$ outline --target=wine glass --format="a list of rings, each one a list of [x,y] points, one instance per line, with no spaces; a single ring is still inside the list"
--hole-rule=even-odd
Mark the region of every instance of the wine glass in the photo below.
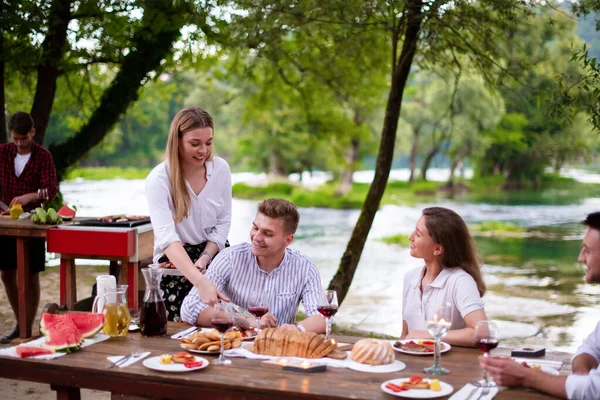
[[[48,192],[46,188],[41,188],[37,190],[38,199],[39,199],[41,203],[41,207],[44,208],[46,203],[49,199],[49,197]]]
[[[483,353],[483,357],[489,357],[489,352],[498,346],[498,326],[494,321],[482,320],[477,322],[475,329],[475,336],[477,345]],[[485,369],[483,372],[483,379],[473,382],[473,385],[477,387],[493,387],[497,386],[493,380],[489,380],[488,374]]]
[[[232,315],[225,310],[221,305],[217,303],[213,306],[213,310],[212,315],[211,324],[214,328],[220,332],[220,339],[221,343],[220,354],[219,358],[211,362],[216,365],[226,365],[231,364],[231,360],[224,358],[223,354],[224,348],[224,333],[234,325],[234,321]]]
[[[337,294],[335,290],[324,290],[324,297],[316,309],[325,317],[326,321],[326,336],[325,340],[329,340],[331,332],[332,317],[337,313],[338,309],[338,303]]]
[[[429,332],[434,340],[434,363],[432,367],[423,369],[425,373],[436,375],[442,375],[450,373],[448,369],[441,367],[440,341],[446,334],[451,326],[453,306],[448,302],[442,302],[442,303],[434,306],[428,307],[426,309],[425,321]]]
[[[251,292],[248,311],[255,316],[256,320],[256,334],[260,333],[260,321],[261,317],[268,313],[269,309],[269,299],[268,292],[261,290],[254,290]]]

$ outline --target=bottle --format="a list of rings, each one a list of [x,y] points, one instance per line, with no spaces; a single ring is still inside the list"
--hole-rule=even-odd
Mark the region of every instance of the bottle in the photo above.
[[[164,336],[167,331],[167,316],[165,304],[160,292],[160,283],[162,276],[162,269],[158,267],[158,264],[152,264],[147,268],[142,268],[142,272],[145,282],[146,289],[145,290],[144,299],[140,314],[140,331],[143,336]]]

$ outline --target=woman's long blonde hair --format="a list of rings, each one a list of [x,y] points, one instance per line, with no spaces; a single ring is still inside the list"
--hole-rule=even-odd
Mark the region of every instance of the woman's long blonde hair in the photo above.
[[[166,155],[169,172],[173,204],[175,209],[175,213],[174,222],[178,223],[188,216],[191,199],[186,184],[181,165],[179,154],[179,143],[184,133],[197,128],[210,128],[214,130],[213,118],[204,110],[198,107],[185,107],[177,113],[172,122],[170,127],[166,149]],[[206,160],[212,160],[212,153],[207,155]]]
[[[483,297],[486,291],[486,285],[483,279],[480,265],[475,247],[467,226],[463,219],[455,212],[449,209],[440,207],[425,208],[422,213],[425,217],[425,223],[430,236],[436,244],[441,244],[444,249],[440,262],[443,268],[453,268],[457,267],[462,269],[470,275],[475,280],[480,296]]]

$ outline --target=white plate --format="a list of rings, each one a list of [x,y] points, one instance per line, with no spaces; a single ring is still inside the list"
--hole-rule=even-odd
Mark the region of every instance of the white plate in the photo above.
[[[416,355],[432,355],[434,354],[433,350],[432,352],[420,352],[403,350],[403,349],[395,347],[394,344],[398,341],[390,341],[390,343],[395,351],[396,351],[407,354]],[[440,350],[440,353],[444,353],[450,351],[451,347],[448,343],[444,342],[440,342],[443,344],[443,349]],[[431,341],[431,339],[409,339],[407,340],[400,340],[399,342],[403,344],[410,342],[410,341],[417,342],[420,340],[429,341]]]
[[[172,362],[168,364],[164,364],[160,362],[160,356],[156,356],[147,359],[143,361],[143,365],[148,368],[155,370],[169,372],[187,372],[196,370],[201,369],[207,367],[210,363],[205,358],[194,356],[196,362],[202,361],[203,363],[201,366],[190,368],[185,367],[183,363],[176,363]]]
[[[440,380],[441,391],[433,391],[429,389],[414,389],[404,390],[400,392],[395,392],[385,387],[387,384],[392,383],[398,385],[402,384],[401,383],[409,380],[409,378],[404,378],[402,379],[394,379],[386,381],[381,384],[381,390],[387,393],[395,396],[409,398],[424,399],[440,397],[450,394],[453,390],[452,386]],[[427,379],[430,381],[432,379]]]
[[[347,352],[348,356],[344,362],[345,366],[350,369],[363,372],[378,373],[385,373],[401,371],[407,367],[402,361],[396,360],[390,364],[378,365],[373,366],[356,362],[351,359],[350,352]]]
[[[559,371],[553,368],[544,366],[541,366],[541,371],[542,371],[551,375],[557,376],[558,374],[559,376]],[[535,365],[534,363],[533,365]]]

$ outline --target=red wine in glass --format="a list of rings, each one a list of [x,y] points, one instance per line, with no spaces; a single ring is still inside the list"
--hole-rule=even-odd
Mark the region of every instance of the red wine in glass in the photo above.
[[[478,341],[479,348],[482,352],[487,353],[494,349],[498,346],[498,340],[494,338],[483,338]]]
[[[339,308],[335,305],[326,305],[322,306],[318,306],[317,309],[320,314],[327,318],[329,318],[333,316],[337,313],[338,309]]]
[[[233,326],[233,322],[229,319],[222,319],[224,320],[217,319],[213,319],[211,323],[213,327],[213,328],[217,329],[220,333],[224,333],[230,328]]]
[[[260,319],[263,316],[269,311],[268,307],[249,307],[248,311],[255,316],[255,317]]]

